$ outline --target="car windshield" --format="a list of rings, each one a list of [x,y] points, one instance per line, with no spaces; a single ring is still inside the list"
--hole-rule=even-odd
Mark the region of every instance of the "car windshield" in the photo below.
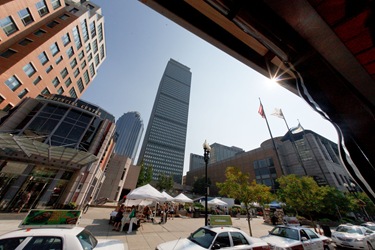
[[[277,236],[291,239],[295,240],[299,240],[299,234],[297,229],[289,228],[280,227],[276,227],[269,233],[272,235],[273,235]]]
[[[90,250],[94,248],[97,244],[98,242],[96,238],[88,231],[85,229],[84,229],[76,236],[78,239],[84,250]]]
[[[338,232],[342,232],[352,234],[359,234],[363,235],[363,232],[360,228],[356,227],[341,226],[339,227],[338,227],[336,231]]]
[[[188,237],[188,239],[204,248],[206,248],[208,249],[212,243],[216,235],[216,233],[212,231],[205,228],[201,228],[199,229],[190,235],[190,237]]]
[[[375,231],[375,224],[365,224],[367,225],[363,225],[366,227],[374,231]]]

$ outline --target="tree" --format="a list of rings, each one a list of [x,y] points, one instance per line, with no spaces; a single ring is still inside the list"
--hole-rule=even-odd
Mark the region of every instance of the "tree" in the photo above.
[[[141,167],[137,183],[137,187],[143,186],[151,182],[152,178],[152,166],[144,166],[143,160],[141,163]]]
[[[277,182],[281,185],[277,193],[280,199],[285,202],[288,206],[292,207],[296,212],[308,216],[313,223],[315,229],[315,225],[312,218],[312,212],[321,212],[325,208],[324,203],[324,199],[329,190],[328,186],[319,187],[313,178],[308,176],[298,177],[295,175],[286,175],[288,176],[283,176],[277,179]]]
[[[204,176],[200,178],[195,179],[197,180],[193,183],[193,190],[192,188],[193,193],[197,194],[204,195],[206,191],[206,187],[205,178]],[[208,181],[207,181],[209,186],[211,185],[211,181],[208,177]]]
[[[347,214],[348,213],[352,210],[352,204],[351,200],[340,191],[334,187],[327,187],[327,192],[324,197],[322,201],[323,205],[322,212],[323,215],[328,215],[332,217],[334,217],[338,220],[341,220],[343,215]]]
[[[159,176],[158,181],[156,185],[156,188],[160,191],[165,190],[167,192],[173,189],[173,183],[174,185],[173,176],[166,176],[165,173],[161,173]]]
[[[248,222],[250,236],[252,236],[252,231],[250,222],[251,216],[250,211],[251,203],[257,202],[261,204],[268,203],[271,199],[271,188],[261,184],[258,184],[254,181],[250,183],[249,182],[250,179],[248,174],[242,173],[239,168],[235,167],[228,167],[226,170],[226,181],[222,183],[215,183],[219,189],[219,193],[228,197],[236,199],[244,203],[247,214],[247,218]]]

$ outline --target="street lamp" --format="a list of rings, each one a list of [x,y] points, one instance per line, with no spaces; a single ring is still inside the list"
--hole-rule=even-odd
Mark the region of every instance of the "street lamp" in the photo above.
[[[362,211],[367,220],[369,221],[369,217],[365,208],[365,202],[360,199],[359,198],[357,194],[358,191],[355,184],[352,182],[351,181],[350,186],[346,183],[343,184],[345,187],[349,192],[349,193],[353,193],[353,194],[357,200],[357,204],[362,208]]]
[[[209,225],[208,224],[208,205],[207,203],[209,190],[208,181],[208,176],[207,172],[208,160],[209,162],[211,147],[207,142],[205,139],[205,142],[203,144],[204,153],[205,169],[205,188],[206,186],[205,193],[205,226]]]

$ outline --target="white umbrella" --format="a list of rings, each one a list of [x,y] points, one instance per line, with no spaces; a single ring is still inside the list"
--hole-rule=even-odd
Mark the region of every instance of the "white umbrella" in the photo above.
[[[217,198],[215,198],[207,202],[208,205],[225,206],[229,205],[225,202]]]
[[[193,203],[193,200],[189,198],[185,195],[182,193],[180,193],[180,194],[175,197],[174,197],[173,201],[177,202],[186,203]]]
[[[166,201],[174,201],[174,198],[164,191],[161,193],[166,199]]]
[[[146,185],[139,187],[131,191],[126,197],[128,199],[129,199],[138,200],[136,199],[143,200],[162,201],[166,201],[166,198],[156,189],[149,184],[146,184]]]

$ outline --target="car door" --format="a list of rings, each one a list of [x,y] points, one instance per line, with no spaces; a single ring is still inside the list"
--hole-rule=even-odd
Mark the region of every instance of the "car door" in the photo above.
[[[215,239],[212,246],[219,245],[220,247],[220,249],[229,249],[231,246],[230,240],[228,232],[221,232],[223,233],[219,233]]]
[[[315,250],[314,246],[313,248],[313,243],[310,239],[310,238],[307,233],[306,233],[304,229],[301,229],[300,232],[300,237],[304,250]]]
[[[375,235],[374,231],[371,230],[366,228],[364,234],[365,232],[365,234],[367,241],[370,241],[372,246],[375,247]]]
[[[251,245],[249,244],[251,244],[242,233],[238,232],[231,232],[230,235],[232,239],[233,248],[231,249],[242,250],[249,250],[253,249]]]
[[[323,250],[324,248],[324,246],[323,239],[312,230],[310,229],[303,229],[303,230],[308,236],[310,240],[310,244],[313,250],[314,249],[319,250]]]

